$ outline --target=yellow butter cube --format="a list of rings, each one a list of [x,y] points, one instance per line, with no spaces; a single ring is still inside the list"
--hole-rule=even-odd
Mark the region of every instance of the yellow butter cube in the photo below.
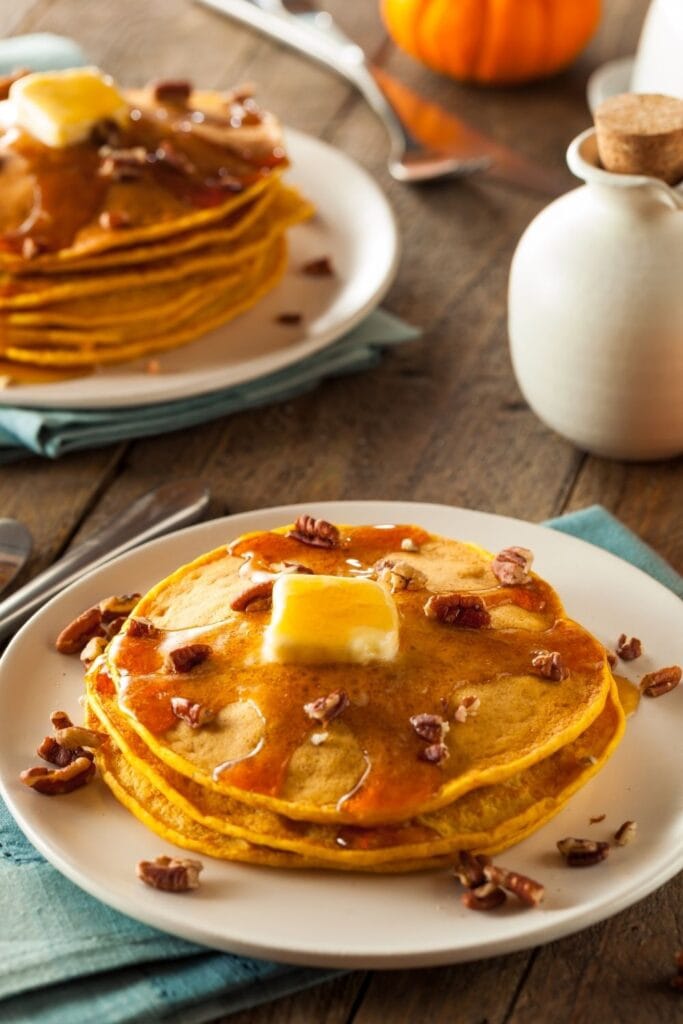
[[[128,106],[111,79],[95,67],[88,67],[49,72],[34,73],[23,77],[12,84],[9,94],[16,124],[46,146],[61,148],[87,140],[96,123],[106,118],[121,122],[127,116]]]
[[[264,636],[263,657],[265,661],[283,663],[365,663],[376,660],[389,661],[396,657],[399,645],[399,625],[397,609],[391,596],[380,584],[369,579],[320,575],[288,574],[276,580],[273,590],[272,618]]]

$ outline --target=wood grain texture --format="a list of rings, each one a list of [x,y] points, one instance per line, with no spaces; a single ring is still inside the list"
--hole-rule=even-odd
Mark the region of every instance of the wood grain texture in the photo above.
[[[683,570],[683,475],[680,462],[630,465],[587,457],[544,427],[523,403],[513,377],[506,345],[506,292],[509,261],[519,236],[544,200],[479,178],[416,190],[396,184],[386,170],[387,143],[381,126],[349,87],[332,75],[187,0],[117,0],[109,4],[67,0],[18,0],[0,6],[0,31],[53,31],[75,36],[91,58],[131,85],[165,75],[187,75],[209,88],[253,79],[266,103],[287,122],[341,146],[374,174],[395,207],[403,241],[404,258],[386,306],[424,329],[422,339],[393,351],[371,372],[326,383],[297,399],[180,432],[47,463],[29,459],[0,470],[0,510],[28,522],[37,540],[32,572],[50,562],[67,544],[87,536],[138,495],[168,477],[198,476],[211,481],[214,515],[287,502],[350,498],[405,498],[452,503],[537,520],[595,502],[605,505]],[[680,877],[631,909],[580,934],[539,949],[471,964],[429,970],[348,974],[311,990],[229,1017],[231,1024],[485,1024],[670,1024],[683,1018],[682,1004],[667,987],[674,950],[683,944],[681,917],[683,881]],[[328,0],[326,6],[383,66],[436,101],[556,169],[563,168],[567,143],[590,122],[584,99],[587,74],[602,61],[634,50],[647,0],[607,0],[600,33],[572,69],[546,82],[512,90],[472,88],[433,74],[387,43],[374,1]]]

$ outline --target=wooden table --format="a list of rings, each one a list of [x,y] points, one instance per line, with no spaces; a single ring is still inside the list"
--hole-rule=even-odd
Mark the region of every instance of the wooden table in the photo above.
[[[90,57],[126,84],[139,84],[152,77],[185,75],[211,88],[254,79],[265,102],[290,124],[333,142],[369,168],[387,191],[400,221],[405,257],[386,306],[424,329],[423,339],[394,351],[372,372],[323,384],[313,394],[267,409],[229,417],[203,427],[48,462],[29,458],[0,472],[0,510],[27,522],[37,542],[29,572],[40,570],[137,495],[168,476],[197,475],[211,482],[215,515],[287,502],[370,497],[444,502],[537,520],[600,501],[681,569],[683,561],[683,474],[680,463],[625,464],[588,457],[547,430],[526,407],[513,380],[506,344],[506,285],[510,256],[523,229],[543,204],[540,198],[477,180],[418,190],[392,183],[385,169],[386,139],[373,115],[342,81],[185,0],[116,0],[110,4],[72,0],[15,0],[0,7],[2,33],[53,31],[76,37]],[[538,949],[467,965],[419,971],[354,973],[288,999],[232,1017],[231,1024],[351,1024],[401,1022],[443,1024],[679,1023],[683,1018],[681,998],[666,987],[674,952],[682,943],[683,878],[678,878],[632,909],[575,936]],[[598,38],[571,71],[546,83],[509,91],[466,88],[436,76],[400,54],[386,41],[373,0],[327,3],[374,58],[413,85],[539,159],[560,169],[567,143],[589,122],[584,96],[587,73],[604,60],[633,51],[647,0],[609,0]],[[397,910],[397,927],[410,927]]]

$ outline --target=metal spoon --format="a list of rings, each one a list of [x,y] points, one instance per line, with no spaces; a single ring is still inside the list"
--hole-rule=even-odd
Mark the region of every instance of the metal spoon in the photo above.
[[[32,538],[28,528],[14,518],[1,518],[0,523],[0,593],[6,589],[25,564],[32,550]]]

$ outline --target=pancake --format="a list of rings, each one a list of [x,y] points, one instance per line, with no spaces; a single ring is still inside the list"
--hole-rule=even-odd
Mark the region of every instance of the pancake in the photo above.
[[[585,732],[604,710],[613,683],[601,643],[565,615],[560,599],[550,585],[534,573],[526,585],[502,586],[492,571],[493,555],[471,545],[431,535],[415,526],[343,527],[338,547],[311,547],[282,530],[249,535],[207,554],[168,577],[141,599],[130,618],[152,624],[154,636],[138,636],[129,622],[108,649],[106,664],[120,708],[152,757],[209,791],[301,821],[364,827],[395,824],[444,808],[473,790],[503,782],[552,756]],[[395,660],[365,664],[275,664],[262,661],[261,650],[270,610],[234,611],[230,606],[264,567],[290,562],[327,575],[378,574],[377,563],[386,560],[411,565],[420,583],[392,594],[400,619],[400,648]],[[484,628],[458,628],[425,616],[424,607],[429,596],[454,593],[479,600],[491,620]],[[437,765],[420,758],[425,745],[411,726],[411,717],[422,714],[446,716],[451,726],[443,741],[450,756]],[[325,728],[325,742],[311,742],[321,728],[304,713],[304,705],[341,689],[348,695],[348,708]],[[183,698],[218,712],[212,724],[196,730],[173,713],[172,698]],[[168,671],[170,652],[191,643],[208,645],[210,656],[190,672]],[[554,682],[531,667],[538,649],[558,652],[570,675]],[[462,723],[453,714],[469,697],[479,699],[479,712]]]
[[[296,822],[263,808],[251,806],[207,789],[171,769],[150,754],[119,709],[107,686],[98,686],[98,669],[96,665],[89,678],[88,699],[96,729],[105,729],[136,779],[143,779],[167,800],[166,821],[178,814],[199,823],[209,831],[242,839],[252,844],[286,850],[331,867],[379,868],[394,862],[423,861],[430,867],[432,860],[461,850],[498,851],[515,842],[557,813],[575,791],[597,772],[617,745],[623,732],[624,718],[615,688],[595,722],[573,743],[504,783],[474,790],[444,808],[393,827],[364,828]],[[132,780],[128,789],[136,789]]]

